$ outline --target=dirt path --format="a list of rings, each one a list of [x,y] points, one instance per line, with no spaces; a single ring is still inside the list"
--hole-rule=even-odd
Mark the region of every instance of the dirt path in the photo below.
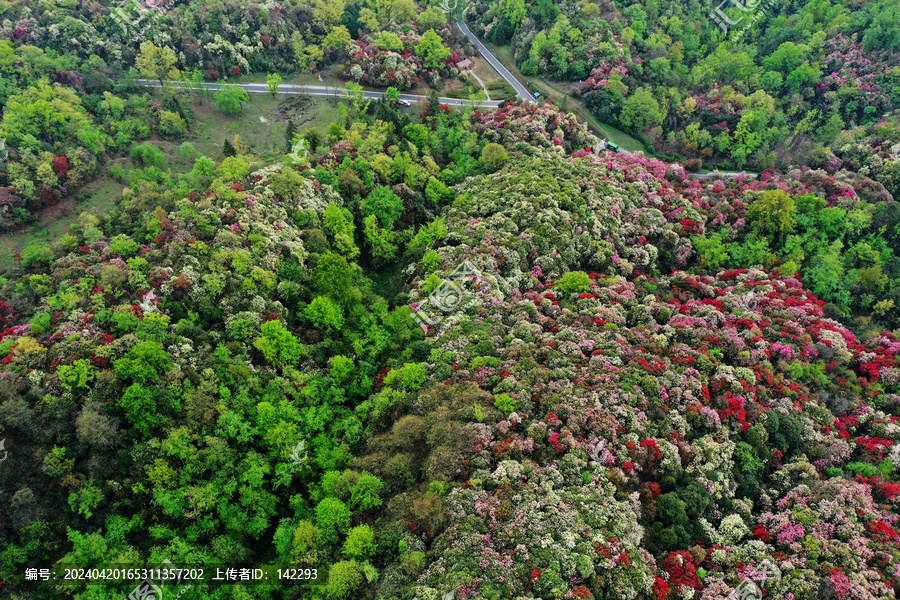
[[[469,70],[470,74],[478,81],[482,88],[485,94],[487,101],[491,101],[490,96],[485,84],[482,80],[473,70]]]

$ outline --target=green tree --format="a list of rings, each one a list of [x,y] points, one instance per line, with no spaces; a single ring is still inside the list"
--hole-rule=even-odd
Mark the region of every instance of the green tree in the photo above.
[[[273,192],[282,198],[288,200],[293,200],[300,197],[305,188],[304,183],[304,178],[291,167],[285,167],[282,172],[273,178],[270,188]]]
[[[254,347],[261,352],[267,361],[279,366],[298,363],[303,354],[303,347],[291,333],[284,326],[279,320],[271,320],[262,324],[261,329],[262,335],[255,340]]]
[[[299,522],[292,532],[291,547],[291,557],[302,565],[314,566],[318,563],[320,556],[320,549],[322,542],[321,531],[309,521],[304,520]]]
[[[784,42],[772,53],[763,59],[763,65],[768,69],[781,72],[785,76],[797,68],[805,59],[806,48],[803,46],[799,46],[792,42]]]
[[[391,4],[391,18],[398,23],[403,23],[413,19],[416,13],[416,3],[412,0],[394,0]]]
[[[138,431],[145,436],[149,436],[152,429],[160,425],[162,421],[157,412],[156,392],[140,383],[134,383],[126,389],[117,404],[125,413],[126,418],[134,427]]]
[[[342,20],[346,7],[345,0],[316,0],[313,4],[313,16],[316,21],[322,24],[327,25],[340,22]]]
[[[393,233],[388,229],[379,227],[377,218],[374,214],[364,218],[364,235],[366,242],[370,249],[372,257],[375,263],[380,265],[391,262],[396,259],[397,245],[393,243],[394,239]]]
[[[435,206],[440,206],[450,202],[454,197],[454,192],[441,181],[434,177],[431,177],[426,187],[425,194],[428,201]]]
[[[417,22],[422,29],[426,29],[437,30],[446,26],[447,22],[447,16],[442,10],[435,6],[432,6],[418,15]]]
[[[70,88],[66,86],[49,85],[47,81],[42,79],[35,86],[31,86],[9,96],[3,111],[2,125],[0,125],[0,139],[5,139],[8,146],[19,147],[29,136],[53,144],[65,142],[70,143],[89,133],[92,139],[98,133],[87,112],[82,106],[79,96]],[[101,147],[94,151],[103,151]]]
[[[755,231],[763,233],[774,239],[777,243],[783,241],[784,237],[795,229],[797,210],[794,200],[790,195],[782,190],[771,190],[765,192],[751,204],[747,211],[747,219]]]
[[[352,515],[349,508],[340,500],[336,498],[324,498],[316,507],[316,523],[320,530],[322,540],[326,543],[337,543],[341,535],[349,531]]]
[[[385,93],[385,99],[390,102],[395,103],[400,100],[400,94],[399,90],[395,87],[388,87]]]
[[[349,210],[340,208],[332,202],[330,202],[323,214],[325,229],[331,234],[335,247],[345,256],[352,259],[359,255],[359,250],[355,244],[354,240],[355,234],[355,226],[353,222],[353,216]]]
[[[817,254],[810,262],[810,267],[805,273],[807,279],[812,282],[812,290],[817,296],[830,302],[844,310],[851,305],[851,297],[849,292],[846,271],[842,257],[843,244],[839,238],[828,247],[827,251]]]
[[[248,102],[250,99],[248,92],[240,86],[231,84],[227,84],[218,90],[215,97],[217,109],[227,114],[234,115],[240,114],[242,110],[244,102]]]
[[[156,383],[159,379],[160,374],[164,373],[172,367],[171,358],[160,343],[156,341],[142,341],[136,345],[121,358],[115,361],[114,368],[121,376],[141,384]]]
[[[590,292],[591,280],[587,273],[582,271],[571,271],[564,274],[555,284],[554,289],[564,294],[583,293]]]
[[[353,528],[349,532],[342,548],[343,554],[351,559],[366,560],[373,554],[376,548],[374,533],[372,529],[368,525],[364,524]]]
[[[510,23],[515,28],[527,14],[527,9],[524,0],[500,0],[497,6],[501,15],[503,15]]]
[[[334,52],[344,52],[347,46],[351,43],[352,39],[348,29],[344,25],[340,25],[332,28],[332,29],[322,42],[322,46]]]
[[[505,148],[499,144],[491,142],[486,145],[482,151],[480,159],[481,163],[490,169],[496,170],[503,166],[508,159],[508,154]]]
[[[224,159],[217,168],[217,172],[225,181],[240,181],[249,174],[250,166],[247,160],[240,156],[232,156]]]
[[[656,501],[656,512],[652,529],[651,543],[656,546],[658,550],[663,552],[686,547],[689,543],[692,526],[685,509],[687,505],[676,493],[669,492],[659,496]]]
[[[298,71],[303,72],[312,72],[317,70],[324,57],[324,52],[318,45],[314,44],[306,45],[302,33],[296,29],[291,35],[291,42]]]
[[[387,186],[377,186],[369,195],[365,200],[362,207],[363,216],[368,216],[373,215],[377,216],[383,227],[390,228],[403,212],[403,200],[395,194]]]
[[[401,52],[404,47],[403,43],[397,35],[389,31],[383,30],[379,34],[379,35],[376,41],[376,47],[382,50],[397,52]]]
[[[275,97],[279,93],[280,85],[282,78],[278,73],[268,74],[267,78],[266,89]]]
[[[691,238],[692,243],[697,253],[700,266],[706,268],[716,269],[728,263],[730,257],[724,244],[720,233],[716,233],[708,237],[696,236]]]
[[[363,581],[363,573],[355,560],[348,561],[339,561],[330,567],[325,592],[329,599],[338,600],[342,600],[351,596],[359,587]]]
[[[333,253],[327,253],[321,257],[312,274],[313,286],[321,293],[326,294],[339,303],[345,306],[351,306],[361,299],[361,293],[357,286],[360,276],[358,266],[350,263],[343,256]]]
[[[156,129],[160,136],[167,139],[182,139],[187,133],[187,122],[178,114],[174,112],[165,110],[158,110],[157,115],[158,122]]]
[[[450,50],[443,46],[441,37],[432,29],[428,29],[423,35],[420,41],[415,48],[416,55],[422,57],[424,61],[424,65],[429,68],[437,68],[441,66],[444,60],[450,56]]]
[[[93,511],[102,503],[104,496],[101,489],[95,485],[92,480],[87,480],[80,485],[68,496],[68,502],[71,509],[81,515],[86,519],[90,519],[93,515]]]
[[[334,330],[340,330],[344,323],[343,309],[327,296],[318,296],[308,305],[304,311],[304,315],[317,327],[321,329]]]
[[[642,89],[637,91],[625,101],[625,105],[622,110],[620,120],[623,125],[630,128],[635,131],[641,132],[656,126],[662,123],[663,116],[661,115],[659,104],[649,89]]]
[[[170,77],[174,78],[178,75],[172,71],[177,62],[177,57],[174,50],[167,46],[160,47],[150,42],[143,42],[140,46],[140,52],[135,59],[135,63],[140,73],[149,79],[156,79],[163,85],[163,78]]]
[[[78,388],[90,389],[90,383],[94,380],[96,369],[92,363],[86,359],[79,359],[74,361],[71,365],[62,365],[56,370],[61,383],[69,391]]]
[[[309,148],[310,153],[314,153],[318,147],[323,143],[323,136],[319,130],[315,128],[311,128],[303,134],[303,138]]]
[[[367,472],[363,472],[351,487],[350,490],[351,497],[349,506],[354,510],[364,511],[376,508],[382,505],[382,501],[380,494],[384,487],[384,483],[378,477]]]

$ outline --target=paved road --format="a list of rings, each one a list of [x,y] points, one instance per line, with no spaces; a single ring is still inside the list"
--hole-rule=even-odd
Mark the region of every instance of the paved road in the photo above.
[[[706,180],[715,179],[732,178],[743,173],[748,179],[754,180],[758,178],[758,174],[749,172],[722,172],[716,171],[709,173],[690,173],[688,174],[690,178]]]
[[[493,68],[514,88],[517,93],[517,97],[528,102],[535,103],[534,97],[524,85],[515,78],[512,74],[487,48],[468,27],[463,20],[459,20],[456,25],[478,49],[482,55]]]
[[[348,91],[344,88],[327,86],[316,86],[280,84],[278,94],[305,94],[323,96],[339,96]],[[270,93],[266,88],[266,84],[234,84],[244,89],[249,93]],[[443,98],[438,99],[443,104],[454,106],[471,106],[471,101],[467,99]],[[425,102],[429,100],[427,96],[407,94],[400,94],[400,98],[412,103]],[[217,90],[226,84],[208,83],[202,84],[186,84],[195,90],[201,86],[206,89]],[[151,81],[143,79],[134,79],[136,85],[148,87],[160,87],[159,81]],[[374,100],[384,97],[384,92],[364,91],[365,97]],[[497,101],[486,101],[479,103],[483,108],[496,108],[501,103]],[[185,85],[181,82],[167,81],[169,85],[177,86]]]

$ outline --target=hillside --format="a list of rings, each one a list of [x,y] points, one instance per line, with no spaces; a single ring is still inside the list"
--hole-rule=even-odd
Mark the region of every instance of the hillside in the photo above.
[[[279,563],[323,570],[322,587],[192,587],[205,597],[437,598],[455,589],[457,597],[628,598],[723,598],[746,577],[766,587],[770,597],[815,598],[824,590],[845,598],[882,598],[893,593],[898,489],[894,473],[900,382],[897,338],[888,331],[853,333],[798,275],[765,268],[787,261],[769,212],[753,212],[759,203],[790,203],[801,235],[865,240],[874,215],[896,214],[890,195],[867,179],[806,172],[731,183],[690,181],[682,167],[640,157],[597,156],[576,149],[593,142],[571,119],[549,108],[511,106],[485,115],[437,111],[421,129],[403,128],[405,151],[360,155],[367,138],[352,136],[297,167],[239,154],[218,164],[204,191],[166,200],[165,186],[135,179],[107,220],[86,218],[52,249],[31,249],[4,289],[2,411],[8,458],[1,473],[9,512],[3,523],[5,584],[17,598],[95,597],[97,586],[38,589],[21,578],[24,563],[98,566],[139,561],[197,564]],[[406,140],[416,140],[439,159],[442,131],[474,136],[469,174],[410,187],[433,160]],[[808,217],[832,210],[853,230],[833,230]],[[759,263],[737,250],[772,243]],[[106,583],[101,594],[130,592],[130,585]],[[763,581],[768,563],[777,565],[781,579]],[[385,298],[374,289],[387,278],[395,292]],[[740,269],[718,268],[743,259]]]
[[[410,0],[95,2],[0,1],[0,506],[0,595],[16,600],[231,600],[821,600],[893,600],[900,591],[900,85],[897,1],[704,7],[605,1],[506,0],[458,5]],[[561,101],[517,102],[485,64],[475,66],[494,103],[479,102],[480,83],[455,63],[476,53],[453,23],[464,18],[501,58]],[[568,106],[628,132],[655,154],[610,152]],[[332,98],[297,93],[296,84],[343,90]],[[705,166],[760,171],[753,179],[741,173],[694,175]]]

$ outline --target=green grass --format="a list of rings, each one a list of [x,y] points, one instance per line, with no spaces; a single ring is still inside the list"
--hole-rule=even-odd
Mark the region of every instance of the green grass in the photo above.
[[[85,212],[101,215],[109,212],[124,187],[105,175],[95,180],[80,190],[90,192],[90,198],[77,204],[71,196],[55,206],[42,212],[39,216],[38,222],[14,231],[0,235],[0,272],[6,272],[16,266],[15,255],[31,243],[50,244],[68,232],[70,226],[78,215]]]
[[[640,141],[626,133],[598,120],[579,100],[568,96],[555,86],[559,84],[550,82],[541,77],[533,77],[523,76],[514,63],[511,50],[507,47],[484,43],[491,51],[515,77],[524,82],[529,89],[540,92],[542,98],[551,100],[564,112],[573,112],[578,119],[586,123],[591,131],[599,137],[618,144],[621,148],[630,152],[641,151],[651,155],[650,149],[646,148]]]
[[[185,140],[193,144],[197,152],[218,161],[223,159],[223,141],[239,135],[250,151],[265,160],[284,154],[286,124],[275,120],[275,111],[283,100],[296,97],[284,95],[274,98],[268,94],[250,94],[251,100],[245,104],[243,114],[236,116],[225,115],[215,109],[214,100],[195,101],[191,106],[198,121],[191,135]],[[101,169],[101,176],[72,194],[86,191],[91,197],[78,204],[70,197],[40,213],[37,222],[18,230],[0,234],[0,273],[15,267],[15,255],[31,243],[51,243],[67,233],[70,225],[81,212],[85,211],[100,215],[108,213],[124,187],[107,175],[110,164],[120,164],[127,172],[134,168],[129,154],[109,160]],[[339,119],[338,99],[313,97],[313,102],[302,117],[309,120],[296,128],[302,132],[314,127],[324,134],[330,123]],[[150,142],[157,146],[166,157],[165,168],[183,174],[192,168],[194,159],[184,157],[179,151],[182,141],[169,141],[151,137]],[[259,116],[265,117],[269,123],[260,122]]]
[[[274,97],[268,94],[250,94],[250,102],[246,103],[242,114],[235,116],[225,115],[215,109],[214,103],[205,100],[203,104],[196,104],[192,107],[199,122],[197,129],[198,133],[191,141],[199,152],[216,160],[221,159],[225,139],[233,140],[235,135],[240,135],[242,142],[250,148],[251,152],[262,158],[283,154],[285,149],[285,135],[287,124],[278,120],[276,112],[281,103],[296,96],[282,95]],[[331,123],[339,119],[338,100],[333,98],[313,97],[313,102],[303,114],[302,118],[305,122],[297,125],[297,130],[302,132],[315,127],[324,134]],[[268,121],[264,123],[260,119],[261,115]]]

